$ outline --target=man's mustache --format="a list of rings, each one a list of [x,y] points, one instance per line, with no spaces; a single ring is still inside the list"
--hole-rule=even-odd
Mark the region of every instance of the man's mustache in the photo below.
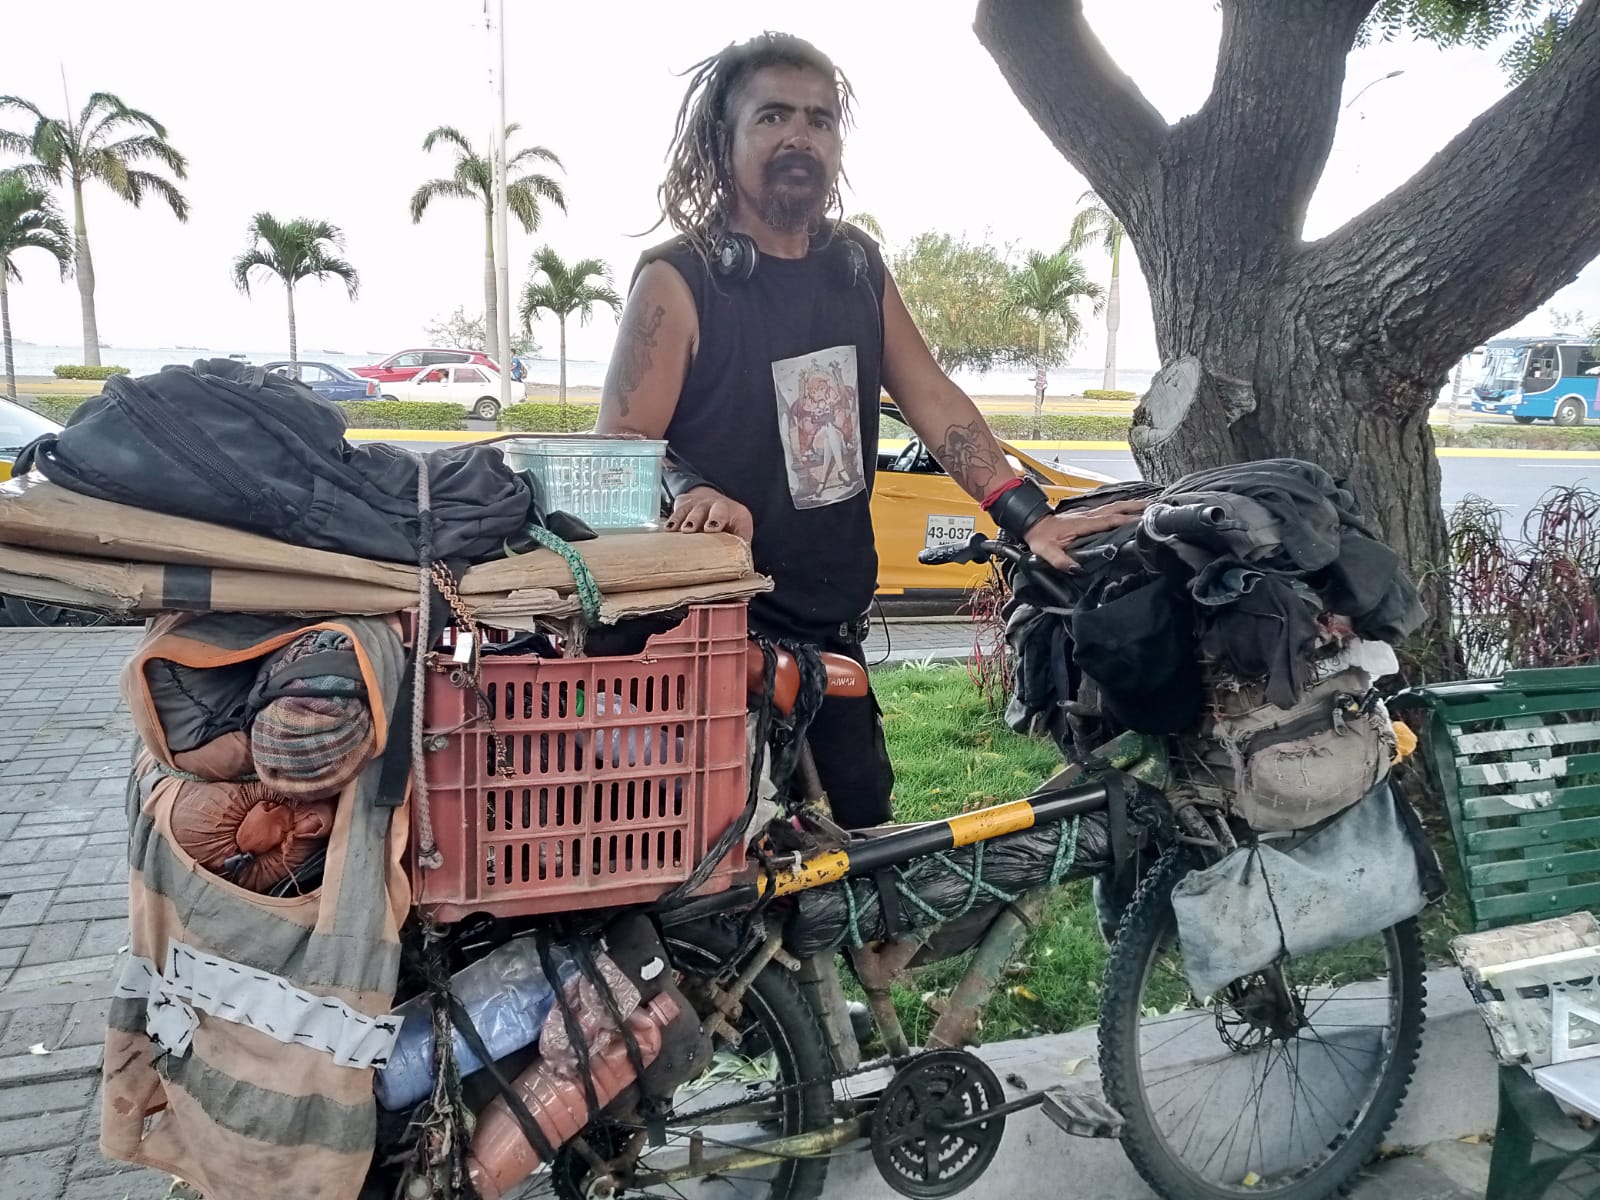
[[[768,182],[780,182],[785,175],[792,171],[803,170],[809,177],[812,182],[821,183],[823,176],[823,168],[821,162],[813,155],[800,151],[790,151],[778,155],[767,164],[764,174]]]

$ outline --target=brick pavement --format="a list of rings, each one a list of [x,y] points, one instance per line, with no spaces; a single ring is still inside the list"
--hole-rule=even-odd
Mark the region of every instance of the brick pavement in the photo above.
[[[126,820],[124,792],[133,733],[116,689],[121,666],[140,634],[137,629],[0,630],[0,1200],[154,1200],[169,1193],[170,1176],[106,1161],[98,1153],[98,1077],[111,977],[118,953],[126,942]],[[1486,1174],[1485,1147],[1438,1159],[1432,1146],[1422,1156],[1375,1163],[1351,1200],[1472,1200]],[[962,623],[892,623],[893,659],[963,654],[971,641]],[[868,643],[871,660],[883,652]]]
[[[105,1161],[98,1155],[98,1077],[112,969],[126,940],[126,821],[124,797],[132,733],[117,692],[117,676],[140,631],[118,628],[89,630],[0,630],[0,1195],[39,1200],[145,1200],[166,1194],[170,1177]]]

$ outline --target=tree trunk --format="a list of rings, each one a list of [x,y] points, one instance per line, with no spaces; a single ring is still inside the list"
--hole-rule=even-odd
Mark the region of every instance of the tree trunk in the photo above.
[[[1305,210],[1326,163],[1340,113],[1347,55],[1376,0],[1221,0],[1223,22],[1213,91],[1199,111],[1170,126],[1111,59],[1083,16],[1083,0],[980,0],[976,29],[1023,105],[1123,224],[1149,284],[1159,355],[1165,368],[1136,410],[1130,443],[1141,468],[1158,481],[1221,463],[1286,455],[1306,458],[1345,478],[1424,591],[1437,639],[1448,640],[1448,607],[1434,574],[1445,565],[1445,529],[1428,414],[1453,365],[1476,344],[1538,306],[1600,252],[1600,156],[1591,152],[1600,118],[1600,1],[1581,4],[1547,64],[1489,108],[1398,190],[1315,243],[1303,240]],[[1528,237],[1528,212],[1539,212],[1540,237]]]
[[[98,332],[94,302],[95,277],[90,247],[86,229],[81,183],[75,181],[73,185],[75,216],[75,262],[77,283],[80,295],[84,366],[101,366]]]
[[[1042,425],[1043,409],[1046,389],[1044,375],[1045,370],[1046,328],[1042,314],[1038,326],[1038,354],[1036,359],[1035,400],[1033,419],[1032,437],[1036,440],[1042,439]]]
[[[3,343],[7,396],[14,401],[17,397],[15,379],[12,335],[9,311],[8,283],[3,261],[0,261],[0,339]]]
[[[499,352],[498,331],[497,281],[494,254],[493,214],[491,209],[486,217],[484,282],[485,304],[485,346],[487,355],[498,364],[502,365]]]
[[[288,309],[289,353],[291,368],[291,374],[295,379],[299,378],[297,354],[297,331],[294,300],[294,290],[292,282],[286,281],[286,289]]]
[[[559,403],[564,413],[567,403],[566,343],[565,315],[558,315],[559,337]],[[565,419],[563,415],[563,431],[565,431]]]
[[[1116,390],[1116,340],[1120,322],[1120,249],[1121,237],[1117,236],[1113,242],[1111,260],[1111,271],[1107,299],[1106,317],[1107,321],[1107,336],[1103,383],[1104,390]]]

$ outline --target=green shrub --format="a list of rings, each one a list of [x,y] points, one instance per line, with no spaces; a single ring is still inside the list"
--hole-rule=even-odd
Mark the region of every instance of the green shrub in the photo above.
[[[1116,401],[1131,401],[1137,399],[1137,392],[1117,389],[1085,389],[1082,394],[1085,399]]]
[[[340,402],[351,428],[395,429],[400,430],[465,430],[467,410],[459,404],[434,402],[375,401]]]
[[[564,409],[557,403],[527,401],[515,404],[502,412],[499,424],[501,429],[508,432],[552,432],[575,433],[592,431],[597,421],[599,406],[591,404],[570,404]]]
[[[113,376],[129,374],[129,369],[121,366],[90,366],[70,364],[54,366],[53,371],[56,378],[75,380],[104,380]]]
[[[1468,427],[1436,426],[1432,430],[1437,445],[1464,448],[1517,448],[1563,450],[1587,450],[1600,451],[1600,426],[1557,427],[1552,425],[1475,425]]]
[[[1071,414],[1046,414],[1039,425],[1044,440],[1081,441],[1126,441],[1131,419],[1123,417]],[[991,414],[986,419],[991,429],[1000,437],[1013,441],[1031,439],[1034,423],[1030,414]]]
[[[23,405],[27,408],[63,425],[81,404],[92,397],[87,395],[41,395],[30,397]]]

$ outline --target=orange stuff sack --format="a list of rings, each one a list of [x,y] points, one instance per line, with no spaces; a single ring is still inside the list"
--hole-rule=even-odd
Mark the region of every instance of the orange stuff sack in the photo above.
[[[181,782],[173,801],[171,823],[175,841],[201,866],[252,892],[265,893],[294,873],[329,836],[334,826],[335,802],[327,801],[295,804],[259,783],[199,782]]]

